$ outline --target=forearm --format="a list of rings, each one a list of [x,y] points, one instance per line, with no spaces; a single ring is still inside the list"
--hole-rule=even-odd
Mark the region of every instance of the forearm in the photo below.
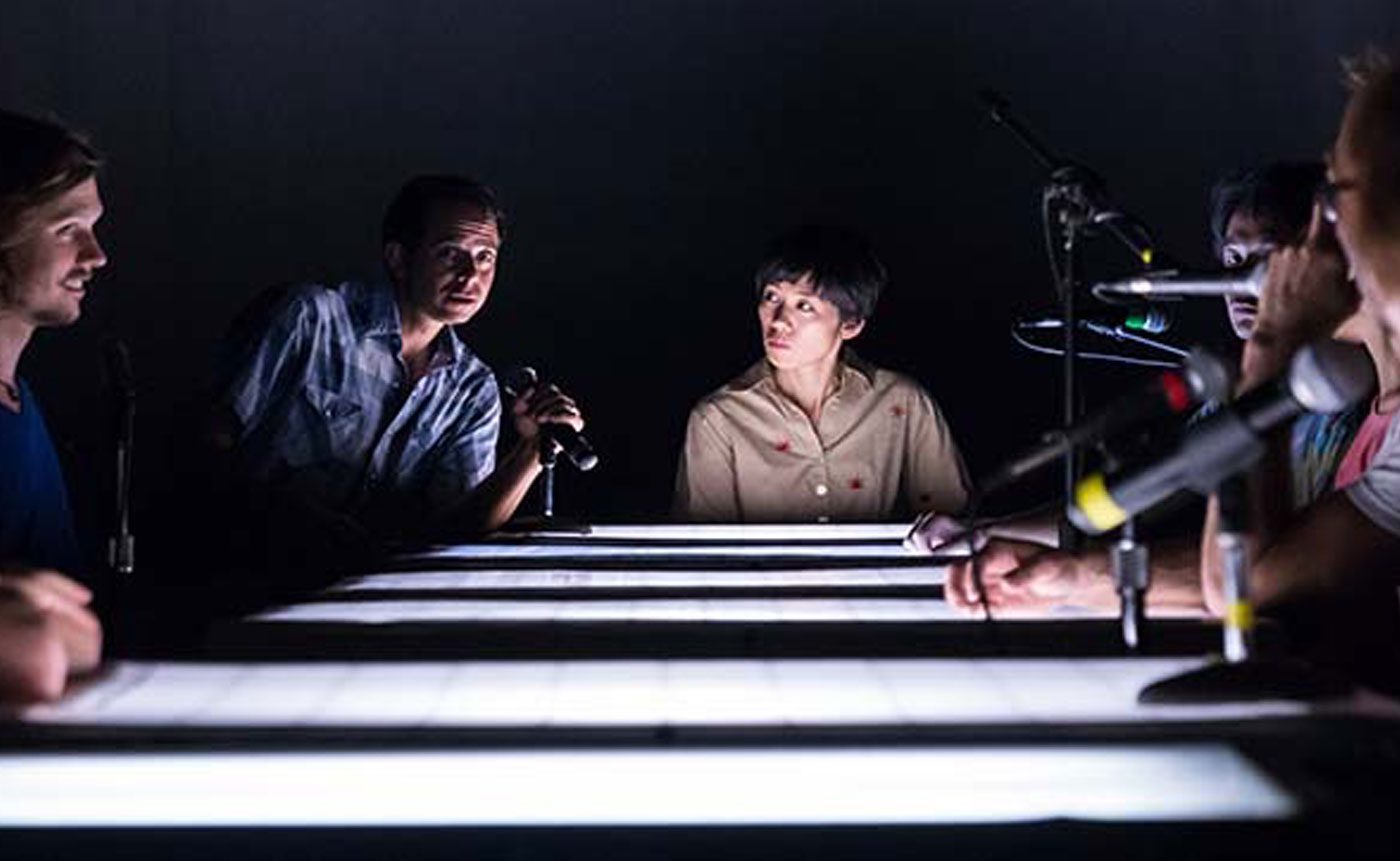
[[[475,489],[461,513],[453,518],[456,528],[464,528],[474,534],[490,532],[500,528],[511,518],[542,470],[539,454],[539,437],[519,439],[509,453],[497,463],[496,469]]]
[[[1147,606],[1150,611],[1202,610],[1203,604],[1199,575],[1199,551],[1195,537],[1179,537],[1148,544],[1150,582],[1146,594]],[[1074,603],[1092,609],[1115,610],[1119,605],[1120,599],[1112,570],[1113,541],[1097,543],[1083,551],[1079,558],[1090,570],[1087,584]]]

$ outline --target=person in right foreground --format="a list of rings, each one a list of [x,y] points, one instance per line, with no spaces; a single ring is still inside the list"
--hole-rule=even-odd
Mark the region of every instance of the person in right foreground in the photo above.
[[[1239,389],[1243,393],[1280,376],[1301,347],[1325,336],[1357,306],[1383,329],[1385,345],[1394,356],[1400,346],[1392,316],[1400,300],[1400,135],[1400,76],[1392,62],[1373,54],[1352,67],[1352,91],[1305,241],[1272,253],[1255,324],[1244,351]],[[1349,664],[1358,659],[1389,670],[1388,681],[1400,667],[1396,637],[1396,585],[1400,562],[1400,424],[1391,423],[1365,470],[1347,488],[1332,491],[1299,512],[1279,504],[1290,481],[1288,458],[1277,451],[1286,441],[1273,439],[1273,449],[1250,476],[1249,592],[1252,602],[1261,608],[1306,606],[1328,642],[1322,649],[1345,648]],[[1221,563],[1215,548],[1218,531],[1218,500],[1211,499],[1202,540],[1202,588],[1207,607],[1217,615],[1225,609]]]

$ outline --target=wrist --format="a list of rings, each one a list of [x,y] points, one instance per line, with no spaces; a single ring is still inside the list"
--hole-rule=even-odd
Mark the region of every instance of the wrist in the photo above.
[[[1238,386],[1239,391],[1245,391],[1277,376],[1286,369],[1294,354],[1311,339],[1298,329],[1280,329],[1268,327],[1257,327],[1246,343],[1241,362],[1241,376]]]

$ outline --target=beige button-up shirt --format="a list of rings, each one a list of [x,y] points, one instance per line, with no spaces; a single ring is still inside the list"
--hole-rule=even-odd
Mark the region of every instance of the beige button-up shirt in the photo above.
[[[819,422],[815,426],[802,410],[778,390],[765,360],[699,402],[691,413],[677,476],[674,513],[681,520],[719,522],[858,522],[890,519],[902,498],[911,512],[934,511],[954,513],[966,503],[968,483],[961,457],[938,407],[920,385],[905,376],[873,367],[850,355],[838,367],[838,386],[823,406]]]

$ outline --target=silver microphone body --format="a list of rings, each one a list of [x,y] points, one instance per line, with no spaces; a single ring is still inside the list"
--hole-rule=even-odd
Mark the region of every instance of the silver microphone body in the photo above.
[[[1189,273],[1172,270],[1145,273],[1131,278],[1097,284],[1093,292],[1127,295],[1143,298],[1182,298],[1203,296],[1258,298],[1267,274],[1267,262],[1260,262],[1251,268],[1213,273]]]

